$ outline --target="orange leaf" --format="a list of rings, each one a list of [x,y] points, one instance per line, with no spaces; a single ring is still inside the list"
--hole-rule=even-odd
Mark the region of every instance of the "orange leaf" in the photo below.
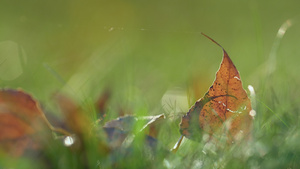
[[[192,106],[187,114],[183,116],[180,125],[180,130],[181,134],[190,139],[201,141],[203,133],[208,133],[211,139],[214,136],[225,136],[228,143],[240,140],[249,136],[252,123],[252,117],[248,114],[252,110],[250,101],[244,89],[243,88],[239,73],[226,52],[220,45],[209,37],[203,34],[205,36],[218,45],[223,49],[223,59],[220,67],[216,75],[215,81],[203,98],[200,99]]]
[[[45,129],[49,122],[44,120],[46,120],[44,115],[40,108],[39,104],[29,95],[20,90],[0,90],[0,149],[1,149],[13,155],[17,156],[22,155],[24,150],[28,148],[33,148],[31,136],[39,131],[43,131]],[[37,144],[36,142],[33,144]]]

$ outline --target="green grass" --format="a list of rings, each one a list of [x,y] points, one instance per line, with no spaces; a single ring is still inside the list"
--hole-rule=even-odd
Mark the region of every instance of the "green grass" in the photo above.
[[[160,130],[158,137],[159,145],[154,151],[144,146],[144,133],[139,134],[130,147],[123,148],[106,156],[96,151],[98,138],[101,140],[101,131],[95,135],[100,135],[86,143],[86,151],[82,153],[67,148],[59,141],[49,141],[42,156],[36,154],[14,160],[1,154],[0,168],[92,168],[263,168],[299,168],[300,153],[299,98],[299,65],[300,60],[298,10],[299,2],[295,1],[284,2],[278,1],[267,2],[201,1],[189,2],[127,2],[123,1],[83,3],[70,1],[41,3],[20,2],[16,5],[9,1],[3,3],[0,15],[0,88],[21,88],[30,93],[41,102],[46,111],[62,118],[61,113],[52,98],[53,93],[58,92],[65,93],[77,102],[95,121],[96,113],[93,103],[103,91],[108,88],[113,92],[107,106],[107,119],[116,119],[120,110],[139,116],[165,114],[166,119]],[[252,84],[256,93],[256,114],[254,122],[252,141],[246,145],[236,146],[229,149],[214,151],[206,147],[204,143],[197,143],[186,139],[176,154],[165,152],[173,147],[180,135],[179,130],[180,118],[197,99],[191,91],[192,85],[197,81],[198,95],[204,95],[214,79],[222,57],[222,50],[201,35],[200,31],[210,36],[224,47],[240,72],[244,88]],[[168,90],[176,91],[181,95],[187,92],[189,105],[179,106],[179,101],[161,102],[162,98]],[[291,17],[295,21],[277,46],[276,34],[281,25]],[[274,71],[268,75],[267,68],[272,66],[276,62]],[[16,42],[16,47],[8,46],[8,41]],[[134,131],[142,124],[136,124]],[[5,53],[2,49],[8,49]]]

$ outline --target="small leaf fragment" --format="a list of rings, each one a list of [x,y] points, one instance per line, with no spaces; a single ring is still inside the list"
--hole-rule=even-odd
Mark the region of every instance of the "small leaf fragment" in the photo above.
[[[160,115],[150,116],[136,117],[131,115],[120,117],[114,120],[112,120],[108,122],[103,126],[106,128],[115,128],[128,132],[132,131],[133,128],[135,124],[139,121],[143,123],[144,123],[143,127],[139,129],[139,131],[143,131],[147,129],[150,129],[144,134],[147,134],[155,138],[157,136],[158,130],[157,126],[155,125],[158,125],[159,121],[165,118],[164,114],[158,114]]]

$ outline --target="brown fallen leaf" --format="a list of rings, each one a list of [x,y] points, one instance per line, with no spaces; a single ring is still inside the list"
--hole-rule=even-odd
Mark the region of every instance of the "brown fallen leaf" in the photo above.
[[[57,131],[61,133],[67,134],[63,130],[54,128],[49,122],[42,111],[38,102],[33,99],[30,95],[26,93],[21,90],[13,90],[5,89],[0,91],[0,149],[14,156],[21,156],[26,149],[36,149],[40,145],[38,141],[33,136],[38,134],[44,136],[50,134],[50,130]]]
[[[126,138],[128,136],[128,132],[126,132],[117,128],[105,128],[107,127],[103,128],[104,131],[106,135],[105,134],[107,141],[106,139],[107,143],[111,149],[115,149],[121,146],[123,142]]]
[[[141,116],[143,117],[128,116],[120,117],[114,120],[109,121],[102,127],[104,134],[101,129],[98,133],[100,138],[105,136],[107,144],[109,147],[110,155],[112,159],[120,159],[120,156],[126,155],[126,157],[138,148],[140,152],[141,151],[146,151],[148,154],[144,157],[148,156],[153,155],[159,146],[164,152],[164,147],[160,144],[156,138],[158,130],[158,124],[162,122],[165,117],[163,114],[153,116]],[[144,124],[136,128],[137,123]],[[139,144],[139,146],[135,145]]]
[[[150,136],[154,138],[157,138],[161,124],[165,122],[165,115],[163,114],[159,114],[161,115],[151,116],[142,117],[143,120],[147,120],[147,123],[143,126],[142,131],[145,130],[147,131],[144,133],[146,133]]]
[[[208,141],[214,137],[216,138],[225,137],[228,143],[233,143],[249,137],[251,131],[252,121],[252,116],[248,113],[252,110],[250,101],[247,94],[243,88],[239,73],[226,51],[216,42],[205,34],[202,34],[222,48],[223,52],[223,59],[220,67],[216,74],[215,80],[213,84],[209,89],[207,93],[192,106],[187,114],[183,116],[180,125],[180,133],[187,138],[194,140],[201,141],[202,139],[203,133],[207,133],[211,138],[205,141]]]

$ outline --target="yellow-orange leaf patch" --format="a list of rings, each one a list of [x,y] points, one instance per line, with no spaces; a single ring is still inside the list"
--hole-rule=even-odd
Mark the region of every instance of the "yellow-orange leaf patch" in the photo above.
[[[219,70],[217,71],[215,80],[207,93],[192,106],[187,114],[183,116],[180,125],[180,130],[181,134],[190,139],[200,141],[202,140],[203,133],[208,133],[211,139],[214,136],[225,136],[228,143],[231,143],[242,139],[249,136],[253,118],[248,114],[252,110],[250,101],[245,91],[242,86],[242,82],[238,71],[225,50],[216,42],[207,36],[204,35],[218,45],[223,49],[223,58]]]

